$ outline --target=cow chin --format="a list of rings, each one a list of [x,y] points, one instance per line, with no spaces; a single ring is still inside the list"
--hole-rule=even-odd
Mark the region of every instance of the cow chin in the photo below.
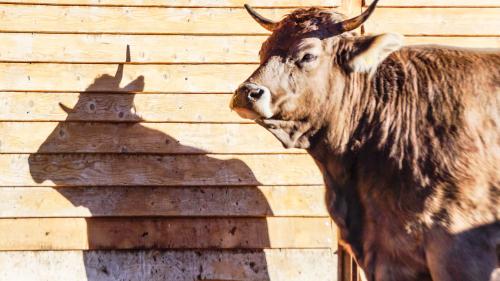
[[[267,119],[272,117],[273,116],[272,112],[268,109],[265,109],[264,112],[263,112],[257,108],[254,110],[249,109],[240,107],[236,107],[232,109],[241,117],[245,119],[249,119],[253,120],[260,119]]]
[[[263,95],[260,100],[255,101],[251,106],[250,104],[251,109],[244,107],[235,107],[231,106],[234,111],[242,118],[255,120],[256,119],[266,119],[270,118],[274,115],[272,109],[270,101],[271,100],[270,95]]]
[[[233,108],[233,109],[241,118],[254,120],[260,118],[260,115],[256,112],[252,110],[244,108],[240,108],[236,107],[238,108]]]

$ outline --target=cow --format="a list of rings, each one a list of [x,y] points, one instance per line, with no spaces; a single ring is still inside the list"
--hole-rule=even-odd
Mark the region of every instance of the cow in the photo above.
[[[401,281],[419,280],[452,281],[470,281],[499,280],[500,206],[500,51],[492,49],[477,50],[434,45],[403,46],[403,36],[391,33],[361,36],[354,32],[373,14],[378,1],[374,1],[362,14],[352,18],[326,8],[307,8],[295,10],[278,22],[265,18],[246,4],[247,11],[261,26],[272,32],[260,49],[260,65],[247,80],[238,87],[230,101],[230,107],[243,118],[252,119],[273,134],[285,147],[306,149],[321,170],[327,190],[326,202],[330,213],[339,228],[341,240],[362,268],[368,280]]]

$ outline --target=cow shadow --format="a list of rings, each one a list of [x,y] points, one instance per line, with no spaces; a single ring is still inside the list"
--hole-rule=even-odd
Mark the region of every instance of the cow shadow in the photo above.
[[[84,250],[82,263],[89,281],[120,280],[269,280],[266,258],[263,249],[270,246],[267,224],[264,216],[273,215],[266,199],[257,187],[259,183],[250,169],[243,161],[236,159],[219,159],[207,156],[207,152],[197,148],[183,145],[165,132],[147,127],[134,110],[134,93],[143,91],[146,79],[141,75],[125,86],[121,87],[124,65],[120,64],[114,76],[106,74],[100,76],[80,94],[77,103],[71,107],[59,104],[68,113],[65,122],[60,122],[35,153],[29,156],[30,175],[36,183],[53,186],[74,208],[88,211],[85,219],[89,252]],[[252,234],[236,228],[237,215],[243,215],[252,205],[261,210],[253,214]],[[135,122],[75,122],[75,120],[97,120],[91,115],[105,109],[116,111],[117,119],[130,120]],[[241,188],[243,198],[220,198],[224,193]],[[262,246],[256,249],[247,246],[249,235]],[[239,182],[250,183],[245,186],[227,188],[223,185],[235,185]],[[141,150],[141,143],[147,143],[148,151]],[[172,230],[169,223],[182,225]],[[156,155],[154,149],[169,153]],[[64,217],[76,217],[70,211]],[[125,139],[132,137],[136,138],[135,142]],[[107,94],[98,92],[108,88]],[[126,61],[130,61],[128,49]],[[215,220],[221,224],[214,226]]]

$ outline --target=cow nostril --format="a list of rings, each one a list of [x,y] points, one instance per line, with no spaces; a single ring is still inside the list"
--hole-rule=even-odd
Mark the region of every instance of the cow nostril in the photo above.
[[[254,100],[256,100],[260,98],[264,93],[264,90],[262,89],[257,89],[249,93],[249,97]]]

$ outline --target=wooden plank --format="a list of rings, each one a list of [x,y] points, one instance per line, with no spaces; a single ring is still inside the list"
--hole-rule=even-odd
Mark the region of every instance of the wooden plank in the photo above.
[[[329,218],[284,218],[270,217],[266,218],[150,218],[45,218],[15,219],[0,219],[0,232],[3,236],[0,242],[0,250],[67,250],[122,249],[190,249],[208,248],[231,249],[293,248],[335,248],[335,233],[332,232]]]
[[[144,63],[219,63],[230,62],[257,63],[259,51],[262,43],[268,36],[201,36],[179,35],[121,35],[69,34],[8,33],[0,33],[0,61],[77,62],[100,62],[117,63],[125,61],[125,54],[126,46],[130,45],[131,55],[131,62]]]
[[[419,44],[436,44],[453,46],[475,48],[500,48],[500,37],[455,37],[439,36],[435,37],[431,36],[407,36],[404,40],[406,45]]]
[[[378,3],[378,6],[383,7],[383,6],[404,7],[452,7],[458,7],[462,6],[467,7],[500,7],[500,4],[498,0],[456,0],[452,1],[448,0],[385,0]],[[374,0],[365,0],[365,6],[370,5]]]
[[[76,92],[89,91],[98,92],[102,91],[117,92],[175,92],[179,93],[194,92],[215,93],[232,92],[256,69],[256,65],[239,64],[229,65],[218,64],[210,65],[125,65],[122,78],[114,76],[117,71],[117,64],[64,64],[28,63],[0,63],[0,91],[61,91]]]
[[[1,5],[0,10],[0,31],[19,32],[91,33],[150,34],[268,34],[269,32],[256,23],[247,13],[243,7],[237,8],[170,8],[148,7],[110,7],[31,5]],[[291,11],[290,9],[273,8],[275,9],[259,9],[260,13],[269,18],[278,20]]]
[[[122,0],[118,1],[114,0],[18,0],[16,1],[1,1],[1,3],[13,3],[36,4],[78,5],[107,6],[157,6],[166,7],[170,6],[177,7],[241,7],[246,3],[256,7],[297,7],[320,6],[338,6],[342,0],[219,0],[215,1],[211,0]]]
[[[243,119],[229,109],[230,94],[205,94],[201,95],[185,94],[158,94],[136,95],[129,94],[59,93],[12,92],[2,92],[0,96],[0,121],[7,121],[107,121],[120,122],[124,121],[171,122],[211,122],[234,123],[255,123],[252,121]],[[59,103],[72,108],[69,114],[63,110]]]
[[[329,216],[325,204],[325,190],[323,186],[261,186],[259,187],[204,188],[186,187],[182,188],[140,187],[85,187],[63,188],[0,188],[0,218],[47,217],[82,217],[157,216],[217,216],[221,217],[230,216],[294,216],[321,217]]]
[[[104,35],[82,34],[48,34],[26,33],[0,33],[0,57],[0,61],[72,62],[99,63],[119,63],[124,61],[124,51],[129,44],[131,51],[131,61],[139,63],[258,63],[258,52],[266,36],[216,36],[160,35],[153,36],[145,35]],[[500,37],[430,37],[407,37],[406,41],[413,42],[426,42],[467,47],[500,47]]]
[[[164,153],[173,154],[240,153],[305,153],[305,150],[283,148],[279,141],[264,128],[256,124],[203,124],[169,123],[120,123],[42,122],[0,122],[0,153],[33,153],[37,152],[48,153],[151,153],[160,154]]]
[[[364,24],[365,30],[369,33],[395,32],[407,35],[489,35],[500,36],[500,8],[401,8],[379,8],[368,21]]]
[[[328,250],[322,249],[266,249],[251,251],[216,251],[212,250],[194,251],[189,250],[179,251],[150,250],[122,251],[26,251],[0,252],[0,279],[7,281],[43,281],[66,280],[70,275],[72,281],[144,280],[153,281],[182,281],[203,280],[212,281],[216,280],[253,281],[297,281],[310,280],[337,281],[336,271],[337,257]]]
[[[84,185],[99,186],[115,185],[138,186],[190,186],[209,185],[213,186],[276,185],[323,185],[321,174],[311,157],[303,154],[271,155],[178,155],[174,156],[148,155],[100,154],[51,154],[47,155],[39,154],[1,154],[0,159],[0,186],[80,186]]]
[[[105,33],[168,34],[267,34],[269,33],[253,21],[242,8],[196,8],[112,7],[62,6],[27,5],[2,5],[0,9],[0,30],[12,32]],[[484,35],[500,35],[498,29],[500,8],[380,8],[366,25],[369,30],[386,32],[390,30],[407,34],[424,34],[461,35],[465,34]],[[261,12],[267,17],[273,19],[280,19],[284,14],[289,13],[291,9],[262,9]],[[482,24],[482,28],[477,28],[478,21]]]

